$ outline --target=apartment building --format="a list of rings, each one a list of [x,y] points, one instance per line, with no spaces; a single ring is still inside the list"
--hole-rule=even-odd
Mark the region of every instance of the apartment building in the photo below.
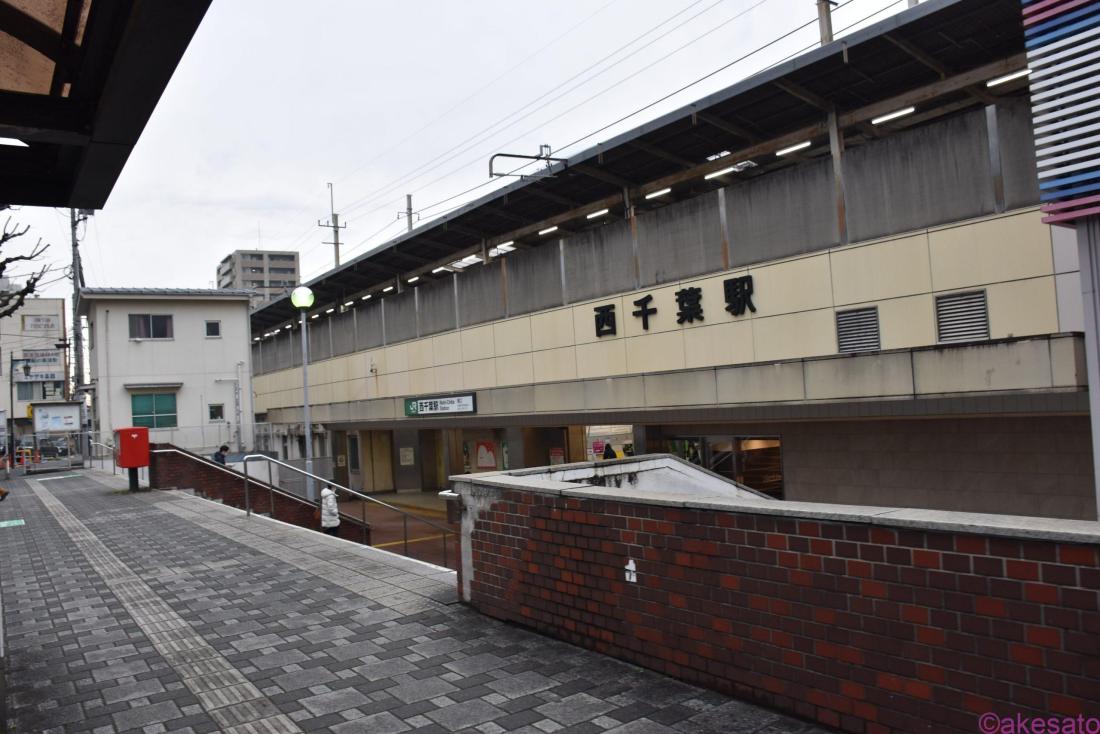
[[[216,286],[221,289],[247,289],[256,292],[251,301],[253,306],[283,296],[298,285],[300,277],[299,254],[295,251],[236,250],[225,258],[218,264]]]

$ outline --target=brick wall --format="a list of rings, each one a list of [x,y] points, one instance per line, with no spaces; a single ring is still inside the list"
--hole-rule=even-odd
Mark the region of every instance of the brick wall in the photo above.
[[[149,487],[159,489],[189,488],[207,497],[240,509],[246,509],[245,475],[217,466],[211,460],[185,451],[183,455],[176,453],[152,453],[150,457]],[[249,492],[253,512],[268,514],[281,521],[307,528],[320,529],[319,520],[313,519],[317,506],[305,500],[270,491],[270,485],[265,482],[249,479]],[[370,530],[357,519],[342,516],[339,528],[339,537],[370,545]],[[152,449],[176,449],[171,444],[153,444]]]
[[[598,499],[579,499],[505,489],[479,513],[466,508],[472,557],[469,602],[484,613],[726,693],[793,713],[845,731],[873,734],[900,732],[975,732],[979,714],[1100,716],[1100,572],[1097,546],[879,526],[850,522],[800,520],[730,511],[684,509]],[[624,566],[632,558],[637,566],[637,583],[626,582]]]

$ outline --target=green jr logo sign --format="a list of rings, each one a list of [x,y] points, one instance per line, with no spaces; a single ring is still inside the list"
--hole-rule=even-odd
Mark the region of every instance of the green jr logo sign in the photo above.
[[[418,400],[415,398],[409,398],[405,400],[405,404],[404,410],[406,417],[415,416],[419,414],[419,409]]]

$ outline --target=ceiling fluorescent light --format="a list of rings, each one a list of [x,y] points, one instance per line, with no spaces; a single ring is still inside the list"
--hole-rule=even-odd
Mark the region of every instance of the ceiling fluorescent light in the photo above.
[[[412,284],[418,281],[419,280],[419,276],[414,276],[407,279],[407,283]]]
[[[441,272],[444,272],[448,270],[448,268],[444,266],[440,266],[440,267],[435,268],[430,272],[433,274],[437,274]]]
[[[586,219],[590,219],[589,220],[601,217],[609,213],[609,209],[605,208],[591,213],[586,215]]]
[[[877,125],[906,116],[915,112],[915,107],[910,106],[873,119],[871,120],[872,124]]]
[[[558,230],[558,226],[554,226],[538,231],[539,236],[544,235],[554,232]]]
[[[671,188],[665,188],[646,194],[645,197],[647,200],[659,197],[667,194],[671,192]]]
[[[327,308],[325,312],[326,314],[330,314],[334,312],[335,310],[335,308]]]
[[[309,318],[314,319],[316,319],[320,317],[320,314],[314,314]]]
[[[343,304],[345,308],[350,307],[353,305],[354,301],[348,301]]]
[[[388,286],[384,288],[383,287],[383,292],[389,292],[394,290],[394,286]]]
[[[717,153],[706,157],[706,161],[713,161],[724,157],[730,155],[730,151],[726,150]]]
[[[745,170],[757,167],[757,165],[754,161],[750,160],[746,160],[735,164],[733,168],[735,172],[741,172]]]
[[[362,295],[361,300],[364,301],[368,300],[372,298],[372,294],[367,294],[363,296]]]
[[[780,157],[796,151],[810,147],[812,141],[805,141],[780,150],[776,151],[776,156]]]
[[[1030,69],[1027,68],[990,80],[986,84],[987,87],[993,87],[1026,76],[1030,73]]]
[[[4,137],[0,137],[0,145],[16,147],[30,147],[26,143],[20,140],[13,138]]]
[[[705,175],[703,180],[709,180],[732,172],[735,170],[735,166],[731,166]]]

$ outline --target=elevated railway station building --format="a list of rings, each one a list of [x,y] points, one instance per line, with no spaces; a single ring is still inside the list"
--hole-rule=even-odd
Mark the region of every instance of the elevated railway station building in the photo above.
[[[592,426],[619,427],[616,453],[670,452],[785,499],[1092,519],[1095,513],[1078,253],[1074,231],[1043,223],[1027,85],[1024,34],[1017,0],[932,0],[760,73],[486,195],[308,283],[318,298],[308,317],[310,395],[317,455],[332,455],[336,480],[366,491],[441,487],[449,474],[580,461],[593,453]],[[287,297],[252,312],[252,363],[257,419],[271,425],[267,448],[293,459],[305,448],[299,316]]]

